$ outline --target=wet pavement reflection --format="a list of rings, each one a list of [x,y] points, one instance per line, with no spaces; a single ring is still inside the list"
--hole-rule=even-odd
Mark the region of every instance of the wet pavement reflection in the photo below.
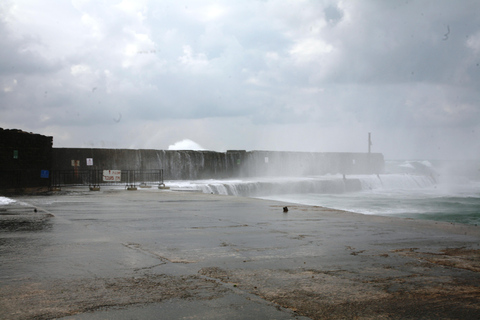
[[[235,319],[250,318],[302,319],[347,318],[354,314],[372,318],[381,315],[396,319],[408,316],[403,310],[421,310],[430,317],[445,298],[451,302],[451,309],[442,312],[457,310],[461,302],[466,317],[480,314],[473,306],[480,302],[479,277],[474,260],[480,256],[478,227],[360,215],[323,208],[289,204],[288,214],[283,211],[284,203],[236,197],[156,190],[152,189],[132,192],[121,189],[107,189],[97,192],[73,188],[67,191],[46,196],[24,196],[16,198],[17,203],[0,206],[0,319],[58,318],[78,319],[129,318],[158,319],[160,314],[167,318],[217,319],[224,317]],[[465,248],[451,256],[441,250],[454,247]],[[473,293],[466,301],[461,292]],[[451,267],[446,271],[444,264],[447,258]],[[463,260],[457,253],[467,254]]]

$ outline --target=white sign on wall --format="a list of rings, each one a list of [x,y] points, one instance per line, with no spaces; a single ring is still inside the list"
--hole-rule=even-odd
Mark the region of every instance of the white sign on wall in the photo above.
[[[103,181],[110,182],[117,182],[121,181],[121,170],[103,170]]]
[[[93,158],[86,158],[86,162],[87,166],[93,166]]]

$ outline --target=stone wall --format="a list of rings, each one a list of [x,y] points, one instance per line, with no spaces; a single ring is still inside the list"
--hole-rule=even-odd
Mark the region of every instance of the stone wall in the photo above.
[[[0,191],[21,191],[27,188],[47,188],[49,185],[49,174],[51,169],[52,157],[52,151],[53,137],[30,133],[15,129],[4,129],[0,128]]]
[[[384,171],[384,159],[381,153],[321,153],[299,152],[253,151],[234,150],[223,152],[184,150],[186,151],[155,150],[73,148],[53,148],[53,170],[73,170],[72,163],[79,163],[78,170],[96,169],[101,170],[142,170],[163,169],[165,180],[223,179],[230,178],[270,176],[295,176],[337,174],[378,174]],[[93,159],[93,166],[87,166],[87,159]]]

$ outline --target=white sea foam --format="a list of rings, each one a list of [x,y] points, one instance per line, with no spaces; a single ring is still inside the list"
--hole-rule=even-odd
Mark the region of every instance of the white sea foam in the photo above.
[[[17,201],[14,200],[6,197],[0,196],[0,205],[6,205]]]
[[[169,145],[168,150],[206,150],[202,146],[197,143],[196,142],[189,139],[185,139],[172,144],[174,145]]]
[[[388,174],[384,175],[352,175],[344,178],[342,175],[333,175],[302,177],[264,177],[244,179],[228,180],[202,180],[180,181],[168,181],[167,183],[172,189],[194,191],[201,191],[205,193],[239,196],[253,197],[266,196],[280,194],[303,194],[307,193],[330,194],[342,193],[351,191],[374,190],[380,189],[385,190],[411,190],[411,189],[432,187],[436,182],[432,177],[419,175],[403,174]]]

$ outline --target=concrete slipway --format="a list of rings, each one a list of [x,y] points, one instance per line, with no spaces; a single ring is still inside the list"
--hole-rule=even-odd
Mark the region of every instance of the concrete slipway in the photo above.
[[[98,193],[79,188],[49,195],[13,197],[18,202],[0,206],[0,319],[335,319],[480,319],[480,227],[362,215],[316,207],[302,206],[255,199],[153,189],[130,191],[104,188]],[[289,209],[287,214],[282,209],[286,204]]]

